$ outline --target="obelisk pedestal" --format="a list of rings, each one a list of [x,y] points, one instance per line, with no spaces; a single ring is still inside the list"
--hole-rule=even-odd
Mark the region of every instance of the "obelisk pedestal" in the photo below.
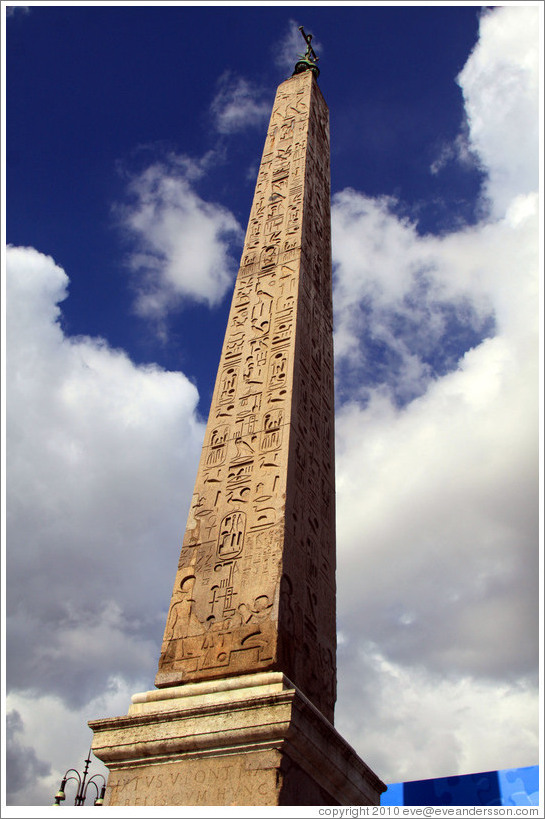
[[[258,674],[168,688],[135,695],[127,716],[90,722],[94,732],[93,751],[110,769],[105,805],[157,806],[178,805],[209,806],[378,805],[385,786],[310,702],[281,672],[267,672]]]
[[[377,805],[385,787],[333,728],[336,681],[334,418],[332,295],[328,110],[317,83],[316,57],[304,32],[308,48],[291,77],[277,89],[257,181],[189,515],[164,634],[154,691],[134,696],[127,716],[92,721],[93,751],[110,769],[105,805]]]

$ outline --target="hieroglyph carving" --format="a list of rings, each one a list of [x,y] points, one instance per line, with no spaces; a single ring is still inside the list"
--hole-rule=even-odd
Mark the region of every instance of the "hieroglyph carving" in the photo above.
[[[294,76],[279,87],[271,116],[230,313],[196,483],[165,632],[156,684],[161,686],[268,669],[282,670],[331,720],[335,695],[335,562],[333,432],[333,378],[328,111],[311,71]]]

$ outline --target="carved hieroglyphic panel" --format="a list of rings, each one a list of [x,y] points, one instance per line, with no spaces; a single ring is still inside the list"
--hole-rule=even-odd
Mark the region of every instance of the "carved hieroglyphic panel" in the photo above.
[[[311,71],[293,77],[279,86],[271,116],[235,288],[203,448],[164,637],[156,684],[160,686],[269,669],[281,669],[332,720],[335,693],[335,568],[333,416],[333,375],[328,111]]]

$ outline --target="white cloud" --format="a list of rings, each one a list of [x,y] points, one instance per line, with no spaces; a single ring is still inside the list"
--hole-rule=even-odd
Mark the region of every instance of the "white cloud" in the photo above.
[[[351,708],[337,709],[336,727],[367,763],[389,783],[516,767],[536,764],[538,733],[535,690],[525,683],[515,686],[496,684],[463,676],[451,677],[386,659],[377,646],[367,644],[358,653],[352,646],[340,648],[339,655],[344,672],[339,681],[339,701],[351,702]]]
[[[522,6],[483,11],[480,22],[480,40],[459,76],[458,81],[462,88],[470,131],[471,149],[479,154],[482,163],[488,171],[488,179],[485,189],[494,216],[502,216],[512,199],[519,194],[525,194],[534,190],[538,172],[539,152],[538,148],[539,130],[538,106],[539,96],[539,10],[537,6]]]
[[[429,235],[421,237],[412,223],[395,215],[395,202],[387,198],[372,199],[350,189],[334,196],[332,215],[334,245],[336,330],[335,337],[338,369],[348,368],[355,372],[364,367],[368,350],[362,342],[366,336],[379,341],[397,355],[401,363],[395,370],[390,365],[386,372],[393,392],[403,397],[417,397],[438,374],[428,363],[433,358],[444,368],[453,369],[457,363],[453,332],[464,335],[474,343],[483,329],[494,325],[507,332],[535,333],[537,318],[536,300],[538,295],[535,268],[537,261],[537,194],[528,193],[516,197],[502,220],[482,224],[440,237]],[[463,354],[463,338],[458,346]],[[528,325],[528,311],[533,321]]]
[[[172,156],[161,162],[157,162],[130,178],[126,203],[115,208],[118,219],[135,244],[129,255],[129,264],[135,274],[135,284],[137,292],[136,309],[139,314],[161,321],[169,312],[186,302],[203,302],[211,306],[219,304],[232,282],[237,262],[230,256],[231,242],[242,240],[242,231],[234,216],[221,205],[204,201],[194,188],[194,182],[203,169],[186,158]]]
[[[454,161],[466,166],[477,164],[486,174],[482,198],[485,209],[491,209],[491,217],[502,217],[515,196],[534,192],[538,169],[539,118],[537,114],[539,97],[539,42],[536,33],[539,29],[539,9],[535,6],[522,6],[515,10],[481,9],[479,41],[457,78],[463,94],[465,107],[465,119],[460,133],[451,144],[443,145],[430,169],[433,174],[438,174],[447,163]]]
[[[100,694],[92,697],[81,707],[75,708],[68,706],[63,698],[53,694],[34,696],[19,692],[11,692],[6,698],[7,724],[7,741],[9,752],[6,783],[8,805],[52,805],[54,795],[58,790],[62,776],[66,770],[75,766],[82,774],[84,760],[87,756],[93,736],[87,725],[89,720],[126,713],[134,689],[125,679],[112,675],[106,688],[102,689]],[[89,776],[99,774],[108,778],[108,769],[92,754]],[[73,780],[67,784],[65,807],[72,805],[76,792],[76,785]],[[88,791],[87,805],[91,806],[97,793],[91,785]]]
[[[211,104],[211,111],[215,124],[216,129],[222,134],[231,134],[254,127],[264,127],[269,120],[271,105],[271,100],[264,97],[264,91],[245,79],[234,75],[227,70],[220,78],[218,82],[218,90]]]
[[[469,107],[470,144],[489,173],[486,191],[492,208],[489,220],[444,236],[419,236],[413,224],[396,216],[396,203],[347,190],[335,196],[333,211],[337,362],[344,405],[337,412],[338,596],[340,630],[338,726],[387,782],[533,764],[537,763],[538,471],[538,431],[539,329],[537,157],[537,130],[536,10],[511,6],[498,9],[482,17],[480,40],[459,78]],[[398,353],[398,371],[370,369],[376,382],[363,391],[356,380],[377,338]],[[450,343],[450,315],[456,315],[455,327],[473,333],[471,344],[458,342],[443,372],[430,365]],[[421,337],[436,345],[430,360]]]
[[[21,699],[11,706],[19,712],[24,726],[38,719],[49,726],[49,747],[64,735],[65,726],[55,724],[54,712],[40,710],[45,698],[59,698],[63,709],[81,712],[99,691],[112,691],[121,679],[146,688],[155,671],[177,555],[203,435],[203,425],[196,416],[197,390],[182,373],[166,372],[154,366],[135,366],[123,351],[111,349],[104,340],[86,337],[68,338],[61,329],[59,304],[67,295],[68,277],[52,259],[30,248],[7,248],[8,359],[7,378],[7,459],[8,617],[8,685]],[[33,746],[38,765],[50,758],[47,744],[31,743],[32,733],[14,738],[20,755]]]
[[[51,774],[51,766],[46,762],[38,759],[34,747],[30,744],[26,745],[21,739],[24,728],[24,724],[20,714],[16,709],[10,709],[6,716],[7,757],[6,764],[6,781],[8,789],[8,800],[12,793],[16,793],[27,786],[28,780],[37,781],[46,777]]]
[[[502,678],[532,673],[536,661],[537,544],[537,405],[536,394],[537,360],[513,349],[505,339],[496,336],[466,355],[458,371],[436,381],[425,394],[400,412],[387,399],[375,394],[365,411],[355,405],[342,407],[337,417],[337,468],[340,607],[343,621],[364,619],[367,637],[398,662],[424,663],[430,670]],[[403,617],[410,615],[409,628]]]

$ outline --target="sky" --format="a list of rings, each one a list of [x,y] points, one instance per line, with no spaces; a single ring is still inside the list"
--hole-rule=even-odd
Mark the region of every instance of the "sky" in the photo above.
[[[132,694],[152,687],[230,303],[273,96],[304,48],[297,26],[311,32],[321,71],[319,84],[330,109],[336,409],[338,688],[335,727],[386,783],[534,765],[540,761],[538,705],[540,280],[541,248],[538,214],[543,5],[297,4],[46,5],[2,6],[5,43],[5,321],[5,465],[6,775],[2,802],[10,806],[49,806],[65,769],[82,766],[92,739],[87,720],[126,714]]]

